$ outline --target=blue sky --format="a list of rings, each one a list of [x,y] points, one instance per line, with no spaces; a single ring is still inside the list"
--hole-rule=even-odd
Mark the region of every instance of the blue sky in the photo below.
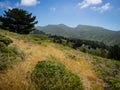
[[[24,9],[31,13],[35,16],[39,23],[38,22],[37,26],[44,26],[50,24],[65,24],[69,26],[74,27],[80,24],[87,25],[98,26],[113,30],[120,30],[120,0],[0,0],[0,15],[3,15],[4,10],[6,10],[9,8],[15,8],[15,7]]]

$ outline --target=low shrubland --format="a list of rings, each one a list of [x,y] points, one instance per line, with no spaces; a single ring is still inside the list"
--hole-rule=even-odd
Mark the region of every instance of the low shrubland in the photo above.
[[[4,36],[1,36],[0,34],[0,71],[7,69],[9,66],[10,68],[12,64],[16,62],[14,61],[18,61],[24,59],[24,53],[20,50],[18,50],[20,49],[16,47],[18,46],[7,46],[14,41],[11,40],[11,39]]]
[[[83,90],[83,88],[80,78],[76,75],[66,69],[65,66],[60,63],[56,61],[40,61],[42,62],[38,62],[38,63],[35,67],[31,75],[31,79],[36,85],[36,89],[39,90]]]
[[[119,61],[107,59],[94,56],[93,56],[91,60],[92,60],[92,62],[95,66],[95,68],[94,68],[98,76],[103,80],[104,80],[105,83],[104,84],[105,90],[120,90],[120,62]]]

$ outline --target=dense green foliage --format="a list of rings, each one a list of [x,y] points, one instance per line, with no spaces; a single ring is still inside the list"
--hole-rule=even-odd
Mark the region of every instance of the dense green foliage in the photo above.
[[[84,52],[99,56],[104,57],[106,57],[107,59],[109,47],[104,44],[104,43],[95,41],[85,40],[75,39],[71,39],[60,36],[55,36],[57,35],[53,36],[50,35],[49,37],[51,38],[53,42],[65,45],[66,46],[68,46],[81,51]]]
[[[108,90],[120,90],[120,78],[108,78],[107,81],[108,85],[109,83],[109,87],[110,89]]]
[[[61,25],[50,25],[43,27],[36,27],[37,29],[44,32],[48,34],[60,36],[71,38],[73,38],[85,40],[90,40],[95,41],[102,42],[108,45],[119,45],[120,47],[120,37],[119,39],[120,35],[120,32],[118,31],[113,31],[109,30],[99,27],[90,26],[84,25],[78,25],[77,27],[73,28],[69,27],[65,25],[59,24]]]
[[[108,58],[117,59],[115,60],[120,60],[120,47],[116,45],[114,46],[112,46],[109,51]]]
[[[32,16],[32,13],[28,13],[28,12],[22,9],[14,8],[12,9],[8,9],[8,11],[5,11],[4,15],[2,16],[0,16],[1,28],[6,29],[10,31],[22,34],[27,34],[34,30],[34,25],[38,22],[34,20],[37,18],[34,16]]]
[[[32,73],[31,76],[32,81],[37,85],[36,89],[39,90],[83,90],[83,87],[81,83],[80,78],[76,75],[72,73],[65,68],[65,66],[58,62],[54,61],[41,61],[40,63],[39,61]]]

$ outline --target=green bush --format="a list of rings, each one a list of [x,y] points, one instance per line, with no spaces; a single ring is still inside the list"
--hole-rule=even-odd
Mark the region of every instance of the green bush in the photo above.
[[[0,42],[0,48],[5,47],[7,46],[2,42]]]
[[[6,47],[1,47],[0,50],[1,53],[7,53],[5,54],[9,53],[7,54],[13,54],[13,53],[9,47],[5,46]]]
[[[1,53],[0,51],[0,71],[5,70],[3,69],[7,68],[7,63],[8,61],[6,57],[2,54]],[[6,61],[7,61],[7,62],[6,63]]]
[[[10,39],[9,39],[5,37],[0,35],[0,71],[5,69],[6,67],[7,69],[8,63],[9,63],[11,59],[16,59],[14,57],[14,53],[11,51],[9,47],[6,46],[12,42]]]
[[[4,36],[0,35],[0,42],[2,42],[6,45],[8,45],[13,42],[11,39]]]
[[[2,43],[0,45],[2,45],[3,44],[3,47],[0,47],[0,71],[7,69],[7,68],[13,66],[11,65],[17,61],[22,60],[23,60],[25,55],[24,54],[23,52],[14,46],[10,47],[8,47],[5,45]]]
[[[1,48],[0,49],[0,71],[3,70],[5,70],[9,65],[10,67],[11,61],[11,60],[15,60],[16,59],[16,55],[7,47],[3,47]]]
[[[108,90],[120,90],[120,78],[108,78],[107,81],[108,85],[109,83],[109,87],[110,89]]]
[[[35,68],[31,74],[31,79],[36,85],[36,89],[39,90],[83,90],[83,87],[79,77],[76,75],[67,70],[66,70],[65,66],[58,62],[52,61],[41,61],[40,63],[39,61]]]
[[[22,60],[23,60],[25,56],[23,52],[20,50],[18,50],[20,49],[15,46],[9,47],[7,46],[14,41],[12,41],[12,40],[4,36],[0,35],[0,71],[7,69],[7,68],[13,66],[11,65],[17,61]]]

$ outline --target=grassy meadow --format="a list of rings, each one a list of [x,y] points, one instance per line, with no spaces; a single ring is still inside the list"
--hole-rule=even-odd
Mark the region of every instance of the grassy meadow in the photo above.
[[[0,30],[0,35],[3,35],[9,38],[13,41],[8,47],[14,46],[24,53],[24,55],[23,60],[17,61],[15,60],[13,61],[17,63],[8,63],[11,64],[8,68],[1,71],[0,74],[0,90],[35,90],[37,85],[31,77],[31,75],[35,69],[37,64],[44,61],[44,62],[48,60],[54,62],[58,62],[62,64],[65,68],[66,71],[64,72],[66,76],[64,77],[70,76],[65,73],[71,72],[73,76],[71,77],[77,77],[79,80],[83,88],[81,89],[75,89],[76,90],[82,90],[82,89],[87,90],[104,90],[107,88],[111,88],[108,90],[115,90],[114,87],[114,86],[111,86],[111,82],[113,85],[116,85],[116,81],[113,81],[113,82],[110,80],[117,80],[114,78],[120,78],[120,73],[119,71],[115,71],[117,72],[117,76],[112,76],[113,72],[110,73],[106,70],[111,70],[111,71],[115,70],[120,69],[120,64],[116,64],[119,63],[120,63],[119,61],[111,60],[102,58],[78,51],[66,46],[65,46],[51,42],[48,37],[44,36],[35,37],[32,35],[21,35],[3,30]],[[116,88],[118,89],[115,89],[118,90],[119,88],[120,83],[118,80],[117,82],[118,86]],[[108,74],[108,78],[113,78],[109,80],[105,80],[105,76],[106,78]],[[56,74],[55,77],[56,79],[54,80],[57,80],[57,76],[56,75],[60,76],[62,74]],[[42,81],[46,84],[47,82],[47,78],[49,77],[47,77],[45,78],[46,82]],[[15,57],[20,57],[21,53],[20,53]],[[58,77],[59,82],[62,82],[60,78],[59,80],[60,77]],[[62,86],[63,85],[58,85],[59,83],[56,85],[58,86]],[[44,68],[46,69],[44,70],[50,70],[48,69]],[[44,80],[44,78],[39,80]],[[53,82],[51,83],[55,83],[57,82]],[[36,77],[39,78],[40,76]],[[37,74],[40,75],[42,74]],[[40,85],[41,86],[42,84],[40,84]],[[49,89],[44,89],[47,90]],[[41,83],[43,83],[41,82],[39,81]]]

